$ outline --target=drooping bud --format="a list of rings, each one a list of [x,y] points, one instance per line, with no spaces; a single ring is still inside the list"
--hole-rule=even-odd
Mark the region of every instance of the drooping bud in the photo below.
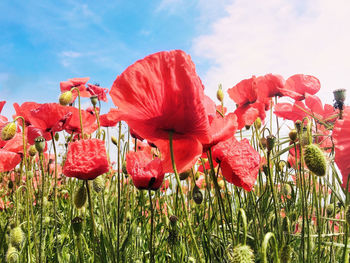
[[[59,103],[63,106],[65,106],[71,103],[72,103],[73,97],[73,95],[71,91],[67,91],[63,93],[62,92],[59,98]]]
[[[191,169],[188,170],[183,172],[179,174],[180,181],[181,180],[186,180],[191,174],[192,173]]]
[[[22,243],[24,239],[24,234],[20,226],[13,228],[10,233],[10,239],[11,245],[19,249],[21,248]]]
[[[31,145],[29,148],[28,152],[31,157],[34,157],[36,155],[37,151],[35,145]]]
[[[45,138],[41,136],[39,136],[35,138],[35,147],[38,152],[41,153],[44,151],[45,147]]]
[[[93,189],[96,190],[94,191],[98,193],[100,192],[104,189],[105,185],[105,182],[103,178],[101,177],[103,176],[100,176],[96,177],[93,181]]]
[[[276,139],[276,137],[272,135],[268,135],[270,136],[267,136],[267,151],[270,152],[271,152],[274,147]]]
[[[326,208],[326,210],[327,216],[332,216],[334,212],[334,204],[328,204]]]
[[[222,88],[222,85],[220,84],[217,91],[217,99],[222,103],[223,103],[224,95]]]
[[[233,263],[253,263],[254,261],[254,254],[252,250],[249,246],[240,244],[239,244],[231,250],[228,251],[228,262]]]
[[[118,144],[118,140],[115,136],[111,136],[111,140],[114,145],[117,146]]]
[[[314,144],[309,144],[311,145],[306,146],[304,155],[305,163],[309,170],[318,176],[324,176],[326,173],[327,166],[326,159],[322,151],[318,146]]]
[[[90,100],[93,106],[95,107],[97,105],[98,101],[98,96],[94,95],[90,97]]]
[[[198,204],[198,205],[202,203],[203,199],[203,195],[198,186],[196,185],[195,185],[192,192],[192,197],[196,204]]]
[[[9,247],[6,254],[6,262],[9,263],[17,263],[19,259],[19,255],[18,251],[15,247],[11,246],[9,246]]]
[[[87,194],[86,189],[84,185],[82,185],[75,193],[74,198],[74,202],[75,206],[79,209],[83,207],[85,204],[87,200]]]
[[[1,133],[1,139],[5,141],[10,140],[14,137],[16,133],[16,129],[17,127],[15,122],[11,122],[2,128]]]
[[[79,217],[76,217],[71,221],[74,232],[76,236],[79,236],[81,234],[82,230],[82,225],[83,219]]]
[[[296,142],[298,137],[297,134],[298,136],[298,134],[296,129],[292,129],[289,133],[289,137],[292,142]]]

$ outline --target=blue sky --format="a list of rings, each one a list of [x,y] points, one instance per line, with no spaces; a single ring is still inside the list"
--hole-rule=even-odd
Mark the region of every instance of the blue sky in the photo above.
[[[90,77],[90,83],[98,83],[104,87],[110,88],[114,80],[127,66],[149,54],[162,50],[183,49],[191,55],[197,67],[197,72],[205,84],[207,94],[214,97],[218,83],[223,83],[225,91],[241,80],[250,76],[271,73],[280,74],[286,78],[296,73],[313,74],[321,80],[322,88],[319,94],[324,101],[331,103],[332,99],[331,91],[337,88],[348,88],[348,80],[350,64],[350,38],[348,31],[350,24],[350,0],[329,0],[265,0],[262,5],[260,0],[197,0],[193,1],[177,0],[137,1],[82,1],[64,0],[60,1],[18,0],[0,2],[0,82],[0,99],[9,101],[4,109],[5,114],[12,112],[12,103],[27,101],[48,102],[57,101],[59,94],[59,82],[75,77]]]

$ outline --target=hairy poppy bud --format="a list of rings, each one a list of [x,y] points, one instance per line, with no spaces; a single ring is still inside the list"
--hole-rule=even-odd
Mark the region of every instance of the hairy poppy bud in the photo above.
[[[291,259],[291,253],[292,251],[290,246],[286,244],[285,244],[281,247],[280,252],[280,258],[281,262],[285,263],[289,263]]]
[[[225,184],[224,180],[220,180],[218,183],[219,186],[222,190],[225,186]]]
[[[254,254],[252,250],[249,246],[239,244],[231,250],[228,251],[228,258],[230,263],[253,263],[254,261]]]
[[[272,151],[273,148],[275,144],[276,138],[276,137],[272,135],[268,135],[270,136],[267,136],[267,148],[268,152]]]
[[[103,180],[102,176],[100,176],[96,177],[93,181],[93,189],[96,190],[94,191],[98,193],[100,192],[104,189],[105,185],[104,178]]]
[[[302,122],[299,120],[298,119],[295,123],[295,126],[298,133],[300,133],[301,132]]]
[[[170,221],[172,225],[175,225],[177,223],[178,219],[178,217],[174,215],[171,215],[169,218]]]
[[[75,206],[79,209],[83,207],[85,205],[87,198],[87,194],[86,189],[84,185],[82,185],[75,193],[74,198],[74,202]]]
[[[180,181],[181,180],[186,180],[190,175],[192,171],[191,170],[191,169],[188,170],[179,174]]]
[[[261,128],[262,121],[261,123],[261,118],[259,117],[257,117],[256,121],[255,119],[255,124],[258,130],[259,129]]]
[[[111,136],[111,140],[113,144],[117,146],[118,145],[118,141],[116,137],[115,136]]]
[[[11,263],[17,263],[19,259],[19,255],[18,251],[15,247],[11,246],[9,246],[9,247],[6,254],[6,262]]]
[[[79,236],[81,234],[82,230],[82,225],[83,219],[79,217],[76,217],[71,221],[74,232],[76,236]]]
[[[289,137],[292,142],[296,142],[297,138],[297,136],[298,134],[296,129],[292,129],[289,133]]]
[[[202,203],[203,199],[203,195],[201,191],[200,190],[197,185],[195,185],[192,192],[192,197],[193,199],[198,205]]]
[[[220,84],[218,89],[217,92],[217,99],[222,103],[224,98],[224,94],[222,89],[222,85]]]
[[[10,233],[10,239],[11,245],[19,249],[20,249],[21,246],[24,239],[24,234],[21,228],[20,227],[16,227],[12,229]]]
[[[346,89],[338,89],[333,91],[334,96],[334,100],[337,102],[344,102],[346,98]]]
[[[93,106],[96,106],[98,102],[98,97],[95,95],[94,95],[90,97],[90,100]]]
[[[59,139],[59,133],[56,132],[54,137],[55,141],[58,141]]]
[[[10,122],[6,126],[5,125],[1,131],[1,139],[5,141],[12,139],[15,136],[16,132],[16,127],[17,129],[15,122]]]
[[[45,147],[45,138],[41,136],[39,136],[35,138],[35,147],[38,152],[41,153],[44,151]]]
[[[37,151],[35,145],[31,145],[29,148],[28,152],[31,157],[34,157],[36,155]]]
[[[326,164],[326,160],[324,155],[322,151],[318,146],[314,144],[311,144],[305,147],[305,154],[304,160],[305,158],[305,163],[309,170],[319,176],[324,176],[326,173],[326,168],[327,170]]]
[[[328,204],[326,208],[326,210],[327,216],[332,216],[334,212],[334,204]]]
[[[59,103],[63,106],[65,106],[71,103],[73,98],[73,95],[71,91],[67,91],[63,93],[62,92],[59,98]]]

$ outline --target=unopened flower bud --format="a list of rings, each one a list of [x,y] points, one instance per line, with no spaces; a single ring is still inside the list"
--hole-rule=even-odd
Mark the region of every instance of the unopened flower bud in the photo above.
[[[260,140],[261,145],[259,146],[263,148],[261,149],[266,149],[267,145],[267,139],[264,137],[263,136]]]
[[[31,145],[29,148],[28,152],[31,157],[34,157],[36,155],[37,151],[35,145]]]
[[[239,244],[231,250],[228,251],[228,261],[231,263],[253,263],[254,261],[254,254],[252,250],[249,246],[240,244]]]
[[[71,103],[72,103],[73,97],[73,95],[71,91],[67,91],[63,93],[62,92],[59,98],[59,103],[63,106],[65,106]]]
[[[222,89],[222,85],[220,84],[218,89],[217,92],[217,99],[222,103],[224,98],[224,94]]]
[[[55,141],[58,141],[59,139],[59,133],[56,132],[54,137]]]
[[[1,133],[1,139],[5,141],[10,140],[15,136],[16,132],[16,130],[17,126],[16,126],[15,122],[11,122],[7,124],[7,125],[2,128]]]
[[[334,100],[337,102],[344,102],[346,98],[346,89],[338,89],[333,91],[334,96]]]
[[[276,139],[276,137],[272,135],[268,135],[270,136],[267,136],[267,148],[268,152],[272,151],[272,150],[274,147]]]
[[[261,128],[262,121],[261,123],[261,118],[259,117],[257,117],[256,121],[255,119],[255,124],[258,130],[259,129]]]
[[[100,176],[96,177],[93,181],[93,189],[96,190],[94,191],[98,193],[100,192],[104,189],[105,185],[105,182],[103,178],[101,177],[103,176]]]
[[[290,184],[287,183],[283,185],[282,191],[283,195],[288,196],[290,196],[292,193],[292,188]]]
[[[96,106],[98,102],[98,97],[95,95],[94,95],[90,97],[90,100],[93,106]]]
[[[296,129],[292,129],[289,133],[289,137],[292,142],[296,142],[298,135],[297,131]]]
[[[326,208],[326,210],[327,216],[332,216],[334,212],[334,204],[328,204]]]
[[[224,180],[220,180],[218,183],[219,187],[223,189],[225,187],[225,183]]]
[[[76,236],[79,236],[80,235],[82,231],[82,227],[83,219],[79,217],[76,217],[71,221],[74,232]]]
[[[114,145],[117,146],[118,144],[118,140],[115,136],[111,136],[111,140]]]
[[[41,153],[44,151],[45,147],[45,138],[41,136],[39,136],[35,138],[35,147],[38,152]]]
[[[295,127],[298,133],[300,133],[301,132],[302,122],[299,120],[298,119],[295,123]]]
[[[74,202],[75,206],[79,209],[83,207],[85,204],[87,200],[87,194],[86,189],[84,185],[82,185],[75,193],[74,198]]]
[[[10,233],[10,239],[11,245],[19,249],[21,248],[22,243],[24,239],[24,234],[20,226],[13,228]]]
[[[311,145],[306,146],[304,155],[305,163],[309,170],[318,176],[324,176],[326,173],[327,166],[326,159],[322,151],[318,146],[314,144],[309,144]]]
[[[9,246],[9,247],[6,254],[6,262],[9,263],[17,263],[19,259],[19,255],[18,251],[15,247],[11,246]]]
[[[169,218],[170,221],[172,225],[175,225],[177,223],[178,219],[178,217],[174,215],[171,215]]]
[[[201,191],[200,190],[197,185],[195,185],[192,192],[192,197],[196,204],[198,204],[198,205],[202,203],[203,199],[203,195]]]

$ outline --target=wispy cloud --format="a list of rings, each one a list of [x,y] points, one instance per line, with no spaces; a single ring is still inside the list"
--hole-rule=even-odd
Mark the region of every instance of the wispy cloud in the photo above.
[[[235,0],[225,6],[226,15],[217,19],[211,23],[209,33],[205,33],[195,38],[193,42],[193,51],[199,59],[207,60],[210,65],[204,78],[204,82],[213,96],[218,83],[222,83],[226,89],[231,87],[239,81],[252,75],[257,75],[269,73],[279,73],[286,77],[298,73],[312,74],[320,79],[322,86],[320,95],[323,100],[331,102],[331,91],[338,88],[348,88],[348,78],[350,66],[350,36],[348,30],[350,26],[350,2],[346,0],[339,0],[332,2],[325,0],[292,1],[276,0],[267,0],[263,2],[256,0]]]

